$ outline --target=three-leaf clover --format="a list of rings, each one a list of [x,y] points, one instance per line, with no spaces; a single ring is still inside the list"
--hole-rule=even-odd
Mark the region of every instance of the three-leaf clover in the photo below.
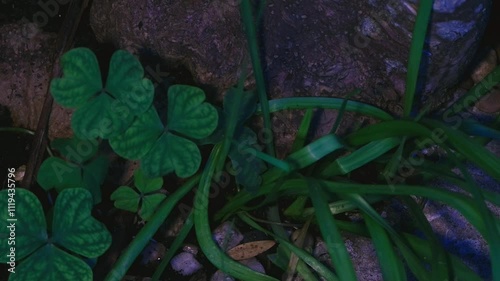
[[[101,194],[100,187],[104,180],[108,169],[108,159],[102,155],[95,157],[97,150],[97,143],[91,141],[72,138],[70,139],[57,139],[52,142],[52,147],[60,152],[67,160],[56,157],[48,157],[42,164],[39,169],[37,177],[37,181],[41,187],[47,190],[54,188],[59,192],[67,188],[82,187],[90,191],[95,205],[101,201]]]
[[[264,171],[266,167],[263,161],[251,153],[246,152],[245,148],[250,147],[259,149],[256,134],[244,124],[255,112],[257,105],[257,98],[254,92],[248,91],[242,91],[237,88],[232,88],[224,95],[223,106],[223,110],[219,110],[220,120],[219,125],[213,134],[201,141],[204,143],[216,143],[223,140],[231,123],[236,127],[233,136],[234,141],[231,145],[228,156],[231,160],[235,174],[236,182],[241,185],[249,192],[256,192],[261,182],[260,174]]]
[[[51,80],[50,90],[56,102],[63,106],[77,109],[72,116],[72,127],[76,136],[82,139],[105,138],[116,136],[128,128],[135,116],[143,113],[151,106],[154,95],[154,87],[150,80],[143,78],[144,71],[139,61],[131,54],[123,50],[116,51],[111,58],[107,80],[103,88],[101,75],[97,59],[93,52],[86,48],[77,48],[69,51],[61,57],[61,63],[64,77]]]
[[[218,115],[216,109],[208,103],[204,102],[205,98],[204,92],[200,88],[184,85],[175,85],[168,88],[168,112],[166,126],[163,125],[156,111],[153,107],[136,119],[124,133],[110,140],[110,145],[116,153],[125,158],[141,160],[141,167],[148,176],[153,177],[161,176],[174,171],[178,177],[184,178],[193,175],[198,169],[201,163],[201,154],[196,144],[187,138],[201,139],[210,135],[216,128],[218,121]]]
[[[165,194],[158,193],[163,184],[163,180],[161,177],[155,178],[147,178],[142,171],[139,169],[134,172],[134,184],[138,191],[138,192],[130,187],[126,186],[121,186],[112,193],[111,200],[115,200],[114,205],[117,208],[133,212],[137,212],[139,209],[139,214],[143,220],[147,221],[151,216],[162,201],[166,198]]]
[[[262,160],[251,153],[245,151],[245,148],[251,147],[259,149],[256,134],[248,127],[244,126],[242,131],[238,136],[236,140],[237,144],[232,145],[229,151],[228,156],[231,160],[235,175],[236,182],[244,187],[249,192],[257,192],[262,181],[261,174],[266,168],[265,164]]]
[[[92,270],[82,259],[74,255],[75,254],[90,258],[96,258],[104,253],[111,244],[111,235],[104,225],[91,216],[92,200],[91,194],[87,190],[80,188],[65,189],[58,195],[53,212],[52,227],[48,232],[45,216],[40,202],[34,194],[24,189],[15,189],[15,194],[6,190],[0,191],[0,217],[4,222],[14,218],[18,220],[11,224],[15,228],[11,229],[4,227],[0,228],[0,240],[5,242],[0,244],[0,252],[9,254],[13,248],[16,261],[20,261],[19,265],[15,267],[15,273],[10,275],[9,281],[17,281],[42,280],[53,281],[76,280],[92,280]],[[7,205],[9,198],[15,198],[15,216],[13,217]],[[3,253],[0,257],[0,262],[8,263],[10,258]],[[15,238],[10,238],[12,229],[15,233]],[[14,241],[15,245],[11,243],[6,241]]]

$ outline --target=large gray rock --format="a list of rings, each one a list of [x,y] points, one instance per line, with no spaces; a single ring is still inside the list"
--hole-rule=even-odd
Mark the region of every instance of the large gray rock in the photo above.
[[[377,105],[396,113],[401,112],[401,97],[404,92],[407,61],[418,1],[414,0],[368,0],[360,1],[338,0],[287,1],[269,0],[266,5],[263,17],[261,36],[265,61],[264,65],[271,97],[296,96],[344,96],[357,87],[364,90],[356,99]],[[189,68],[198,82],[213,86],[221,92],[237,82],[244,59],[247,55],[245,38],[240,22],[240,16],[237,1],[217,1],[103,0],[92,3],[91,23],[98,40],[114,42],[118,47],[133,51],[142,48],[152,49],[165,61],[181,62]],[[430,97],[433,104],[439,103],[447,89],[455,84],[473,57],[487,20],[491,4],[491,0],[435,0],[432,22],[432,30],[424,56],[426,70],[424,100]]]
[[[352,1],[348,0],[304,0],[290,1],[270,0],[266,2],[259,31],[262,48],[264,70],[270,98],[298,96],[327,96],[344,97],[355,89],[363,89],[353,99],[376,105],[394,114],[402,113],[402,98],[405,88],[406,68],[417,8],[416,1],[391,0],[387,1],[375,0]],[[242,27],[238,1],[172,0],[168,1],[152,0],[141,1],[125,0],[104,0],[93,2],[91,10],[91,24],[99,41],[111,43],[135,53],[142,49],[151,50],[166,62],[185,65],[191,72],[197,82],[215,88],[220,101],[225,90],[236,84],[243,68],[251,69],[245,36]],[[425,79],[421,79],[424,91],[421,98],[434,109],[450,96],[451,90],[472,60],[485,27],[491,6],[491,0],[435,0],[431,31],[423,57],[426,72]],[[294,112],[279,112],[273,116],[274,137],[278,157],[284,157],[289,150],[301,117]],[[336,111],[319,111],[314,122],[315,137],[328,133],[336,117]],[[347,112],[339,132],[343,134],[357,123],[371,121]],[[252,73],[248,71],[247,87],[253,87]]]

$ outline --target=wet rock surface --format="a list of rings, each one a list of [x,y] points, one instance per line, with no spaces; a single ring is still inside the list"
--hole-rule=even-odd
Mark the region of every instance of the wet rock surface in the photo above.
[[[365,91],[355,98],[377,105],[396,113],[400,112],[401,98],[404,90],[407,61],[418,1],[379,1],[375,0],[357,1],[279,1],[267,1],[263,16],[261,32],[266,74],[271,97],[306,96],[343,96],[358,87]],[[163,1],[151,0],[140,2],[129,0],[112,1],[106,0],[93,2],[91,23],[99,41],[111,41],[119,47],[134,51],[143,48],[153,50],[165,61],[180,61],[189,67],[198,83],[212,85],[220,92],[237,83],[242,64],[247,54],[237,1]],[[432,98],[439,102],[447,89],[455,84],[470,62],[486,25],[491,4],[490,0],[469,0],[457,1],[437,0],[434,5],[432,30],[424,56],[426,70],[424,99]]]
[[[39,119],[50,77],[50,73],[53,61],[56,34],[43,32],[34,24],[20,24],[7,24],[0,27],[0,81],[0,104],[8,108],[14,126],[35,130]],[[69,137],[72,133],[70,126],[71,110],[61,108],[58,104],[54,104],[50,121],[55,126],[49,126],[49,137]]]
[[[301,96],[317,96],[344,97],[356,89],[362,89],[352,99],[373,104],[394,114],[401,114],[410,45],[419,1],[399,0],[383,1],[375,0],[353,1],[346,0],[330,1],[321,0],[307,1],[303,0],[289,1],[270,0],[266,2],[259,29],[263,65],[270,98]],[[166,1],[150,0],[138,2],[132,0],[94,1],[91,12],[91,24],[99,41],[110,43],[138,54],[145,49],[155,53],[166,63],[186,65],[197,83],[211,86],[216,92],[215,99],[221,101],[225,90],[236,84],[243,68],[249,70],[246,85],[253,88],[254,83],[237,1]],[[451,90],[465,72],[474,55],[486,25],[491,5],[491,0],[468,0],[460,1],[436,0],[434,6],[430,36],[426,42],[422,70],[427,71],[419,87],[423,89],[421,100],[432,109],[439,108],[440,104],[451,96]],[[278,157],[285,157],[301,119],[299,114],[295,111],[277,113],[272,121],[274,127],[282,126],[282,130],[274,134]],[[334,111],[318,111],[315,118],[314,138],[328,133],[337,115]],[[348,129],[371,120],[348,112],[344,118],[340,133],[345,134]]]

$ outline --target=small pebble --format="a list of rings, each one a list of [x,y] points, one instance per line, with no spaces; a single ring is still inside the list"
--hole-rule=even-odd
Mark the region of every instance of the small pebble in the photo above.
[[[195,273],[202,268],[202,266],[191,253],[183,252],[173,257],[170,263],[173,269],[183,276],[187,276],[191,275]]]
[[[219,246],[225,251],[232,248],[236,246],[243,240],[243,236],[236,228],[231,222],[225,222],[213,231],[213,238]]]

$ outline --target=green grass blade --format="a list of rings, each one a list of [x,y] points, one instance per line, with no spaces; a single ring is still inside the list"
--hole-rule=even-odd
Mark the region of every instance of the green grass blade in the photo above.
[[[281,245],[277,247],[277,253],[275,254],[268,255],[269,260],[285,272],[287,271],[290,258],[291,252],[287,247]],[[316,277],[307,266],[303,261],[299,260],[297,264],[297,271],[299,275],[306,281],[317,281]]]
[[[291,98],[284,98],[272,100],[269,101],[269,108],[270,112],[274,112],[283,110],[315,108],[330,109],[341,109],[344,99],[342,98],[316,97],[295,97]],[[356,101],[348,101],[345,110],[347,111],[354,112],[374,117],[381,120],[391,120],[395,119],[388,113],[374,106]],[[263,113],[263,109],[261,105],[258,105],[256,113]]]
[[[468,267],[462,262],[460,258],[450,255],[451,268],[453,272],[455,279],[450,280],[462,281],[483,281],[483,279],[476,274],[473,270]],[[407,241],[410,246],[416,253],[418,255],[422,257],[431,257],[434,253],[435,249],[425,240],[413,235],[409,234],[403,234],[404,239]],[[444,279],[449,280],[451,279]]]
[[[304,168],[318,162],[321,159],[331,153],[344,147],[343,143],[338,138],[338,137],[332,134],[328,134],[318,139],[311,143],[288,156],[285,160],[280,160],[258,151],[254,149],[252,152],[258,157],[276,167],[270,169],[262,175],[263,181],[263,186],[285,176],[288,173]]]
[[[489,245],[490,249],[490,253],[491,261],[492,265],[496,265],[500,264],[500,224],[490,223],[491,222],[495,222],[495,217],[490,211],[484,200],[483,195],[479,188],[476,184],[467,170],[462,163],[457,163],[460,169],[462,174],[465,178],[467,183],[465,186],[468,187],[468,191],[472,194],[475,204],[481,215],[486,227],[486,235],[484,236]],[[493,281],[500,281],[500,267],[496,266],[492,267],[493,275]]]
[[[126,273],[136,258],[142,251],[158,229],[163,223],[177,203],[181,199],[198,183],[200,176],[194,176],[187,182],[173,193],[168,196],[161,204],[155,213],[144,227],[139,232],[122,254],[108,274],[105,279],[105,281],[119,281],[123,279]]]
[[[395,120],[393,121],[387,121],[368,126],[357,131],[347,136],[345,140],[349,145],[355,146],[362,145],[379,139],[383,139],[391,137],[410,137],[419,136],[430,137],[433,132],[426,127],[413,121],[399,120]]]
[[[194,224],[193,219],[193,213],[191,212],[188,217],[185,221],[180,231],[170,246],[168,250],[163,257],[161,262],[155,271],[152,277],[151,281],[158,281],[161,276],[168,265],[171,259],[176,253],[178,249],[182,246],[182,244],[191,230]]]
[[[313,116],[313,108],[307,108],[305,113],[295,137],[293,144],[292,143],[291,153],[293,153],[305,146],[306,141],[310,128]],[[292,217],[296,217],[300,216],[303,212],[304,206],[309,197],[299,196],[284,212],[285,216]]]
[[[318,139],[306,146],[293,153],[286,158],[286,161],[290,163],[294,170],[301,169],[310,165],[316,162],[324,157],[329,154],[344,147],[343,143],[336,136],[332,134],[328,134]]]
[[[500,138],[500,131],[496,129],[482,124],[475,120],[469,119],[464,119],[462,125],[460,128],[462,131],[468,135],[485,137],[491,139],[495,139],[499,140]]]
[[[457,117],[460,121],[462,118],[455,115],[465,110],[470,109],[480,98],[489,93],[492,88],[500,82],[500,66],[497,66],[494,70],[487,75],[483,80],[475,85],[464,95],[452,104],[444,111],[443,116],[443,120],[451,120]]]
[[[416,255],[414,252],[394,229],[358,194],[344,194],[345,197],[353,200],[364,213],[365,215],[369,216],[381,227],[385,229],[389,233],[395,244],[396,244],[406,261],[408,266],[417,278],[419,280],[424,280],[433,281],[429,273],[424,266],[422,262],[422,258]],[[381,260],[381,263],[385,263],[387,260]],[[387,264],[382,267],[387,267],[391,265]]]
[[[494,155],[483,146],[472,140],[465,134],[457,130],[452,129],[440,122],[424,118],[423,123],[434,128],[434,131],[441,131],[443,142],[446,141],[450,144],[468,160],[475,164],[497,180],[500,181],[500,158]]]
[[[199,187],[196,193],[194,201],[194,223],[198,242],[203,252],[209,261],[217,268],[231,276],[246,281],[277,281],[277,279],[271,277],[254,271],[232,259],[223,252],[213,240],[209,222],[208,212],[209,198],[209,191],[218,161],[222,161],[226,158],[221,158],[221,144],[215,145],[200,179]]]
[[[266,88],[259,53],[258,43],[252,11],[252,6],[249,0],[242,0],[240,5],[241,14],[247,40],[256,82],[258,97],[259,95],[260,106],[262,110],[264,125],[264,129],[271,134],[269,134],[269,142],[265,143],[267,152],[273,157],[275,154],[273,142],[273,138],[270,115],[268,99],[267,100]]]
[[[255,156],[262,160],[279,169],[287,173],[291,171],[292,170],[292,166],[289,162],[282,160],[281,160],[270,155],[260,151],[255,148],[248,146],[242,146],[241,148],[242,152],[244,152]],[[237,141],[233,143],[237,144]]]
[[[395,281],[406,280],[406,276],[404,266],[401,261],[401,260],[394,250],[394,249],[389,237],[384,229],[378,224],[369,216],[365,214],[364,219],[369,231],[377,254],[381,268],[384,280]]]
[[[298,130],[295,137],[291,150],[292,153],[296,151],[305,146],[307,136],[309,132],[312,119],[313,115],[313,109],[309,108],[307,109],[306,109],[305,113]]]
[[[336,118],[334,125],[333,125],[331,130],[330,133],[335,134],[337,131],[343,118],[347,106],[348,100],[349,99],[353,96],[358,94],[362,91],[358,89],[356,89],[356,90],[352,92],[345,96],[344,101],[343,101]]]
[[[433,4],[433,0],[421,0],[419,3],[419,7],[413,32],[409,58],[404,99],[404,117],[409,117],[413,109],[415,95],[418,79],[421,61],[422,53],[426,36]]]
[[[469,222],[474,225],[479,232],[483,234],[485,233],[485,226],[479,213],[474,206],[471,199],[464,195],[434,187],[407,185],[366,185],[351,183],[336,182],[322,181],[326,189],[332,192],[345,194],[346,193],[372,194],[413,195],[429,198],[437,201],[444,202],[456,209],[466,217]],[[286,184],[283,185],[285,188]]]
[[[410,197],[402,197],[401,199],[404,204],[409,207],[410,214],[412,214],[415,220],[415,224],[417,228],[423,232],[427,239],[429,244],[433,250],[432,254],[430,256],[430,262],[432,278],[434,280],[454,280],[449,276],[452,275],[451,269],[449,266],[449,257],[445,250],[442,246],[428,221],[423,212],[421,207]]]
[[[328,178],[337,175],[346,174],[366,164],[371,162],[375,159],[379,157],[387,152],[392,149],[400,143],[400,139],[396,138],[389,138],[387,139],[377,140],[370,143],[354,151],[350,154],[346,156],[340,158],[325,167],[320,173],[320,178]]]
[[[321,186],[313,179],[306,180],[307,181],[312,202],[315,209],[316,218],[323,238],[328,247],[328,251],[340,280],[347,281],[351,280],[356,281],[357,279],[350,257],[345,246],[344,241],[335,222],[325,199],[327,198],[323,192]]]
[[[238,83],[235,93],[234,104],[226,104],[223,106],[231,106],[233,110],[229,110],[230,114],[227,118],[227,122],[224,135],[224,141],[222,149],[222,155],[228,155],[231,147],[232,141],[234,137],[234,133],[239,119],[237,115],[240,113],[241,106],[242,96],[244,93],[243,89],[244,85],[243,85],[246,78],[246,71],[242,71]],[[222,167],[217,167],[218,171]]]
[[[389,162],[386,166],[382,173],[382,176],[383,174],[385,178],[392,178],[395,176],[396,172],[400,165],[401,160],[403,157],[403,151],[407,138],[403,137],[400,142],[399,146],[395,153],[391,155],[391,158]]]
[[[351,202],[351,200],[338,200],[338,201],[328,204],[331,214],[334,215],[352,211],[355,209],[357,209],[357,205]],[[376,203],[381,201],[388,198],[386,197],[388,196],[378,195],[368,195],[366,199],[370,204]],[[300,217],[305,218],[309,217],[315,213],[315,209],[313,208],[305,208],[301,214],[300,213]]]
[[[426,186],[397,184],[391,185],[365,184],[341,182],[335,182],[324,180],[318,180],[327,191],[340,194],[368,194],[391,195],[412,195],[424,197],[437,201],[446,203],[457,210],[481,233],[485,234],[485,226],[478,211],[475,208],[471,198],[460,193],[439,188]],[[307,183],[304,179],[297,178],[286,180],[278,189],[264,190],[258,195],[263,196],[269,193],[274,193],[279,192],[297,195],[307,195],[308,193],[304,187]],[[496,219],[494,223],[498,224],[500,220]]]

